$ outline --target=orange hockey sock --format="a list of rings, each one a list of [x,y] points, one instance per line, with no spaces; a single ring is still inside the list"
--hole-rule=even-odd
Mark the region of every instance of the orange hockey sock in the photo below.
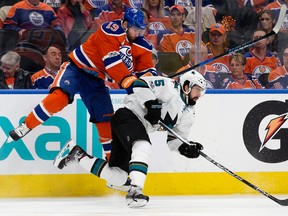
[[[106,159],[109,160],[111,152],[111,143],[112,139],[111,128],[110,122],[102,122],[98,123],[95,123],[96,126],[98,130],[99,136],[99,140],[103,147],[105,155],[106,155]]]
[[[56,89],[56,90],[46,96],[41,102],[41,103],[36,106],[29,114],[25,120],[25,122],[28,128],[32,129],[41,124],[51,117],[54,114],[60,111],[65,107],[68,105],[68,98],[66,94],[62,91],[60,89]]]

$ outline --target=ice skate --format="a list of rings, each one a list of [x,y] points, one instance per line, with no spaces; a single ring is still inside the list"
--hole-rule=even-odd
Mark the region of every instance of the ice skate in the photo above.
[[[23,123],[18,126],[18,127],[14,129],[9,132],[9,137],[7,139],[7,143],[9,143],[13,141],[16,141],[23,137],[31,131],[32,130],[28,128],[25,123]]]
[[[73,140],[69,140],[63,147],[58,154],[54,160],[53,165],[61,169],[65,166],[67,166],[72,163],[77,162],[87,154],[83,149],[75,144]]]
[[[107,182],[106,186],[109,188],[116,190],[127,192],[128,192],[131,186],[131,180],[128,176],[126,183],[125,184],[121,186],[117,186],[112,184],[108,182]]]
[[[149,201],[149,197],[143,194],[142,189],[140,187],[133,185],[132,185],[129,190],[127,195],[126,196],[126,200],[128,207],[132,208],[136,208],[145,206],[148,202]]]

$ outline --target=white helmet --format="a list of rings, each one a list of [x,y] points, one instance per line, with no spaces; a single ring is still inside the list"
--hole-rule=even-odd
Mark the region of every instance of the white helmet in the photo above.
[[[206,87],[206,81],[204,77],[198,72],[196,70],[192,70],[185,73],[179,77],[179,83],[183,92],[186,94],[188,94],[190,93],[193,86],[196,85],[197,85],[203,89],[203,94],[205,93]],[[187,83],[189,87],[188,91],[185,91],[184,86],[185,85],[187,85]]]

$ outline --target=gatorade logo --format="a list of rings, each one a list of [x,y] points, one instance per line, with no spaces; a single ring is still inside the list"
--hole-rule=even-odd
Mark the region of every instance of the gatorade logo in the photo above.
[[[255,158],[260,161],[268,163],[278,163],[283,162],[288,160],[288,120],[287,122],[288,114],[288,101],[283,102],[281,101],[267,101],[259,104],[252,108],[245,118],[243,128],[243,138],[245,146],[249,153]]]

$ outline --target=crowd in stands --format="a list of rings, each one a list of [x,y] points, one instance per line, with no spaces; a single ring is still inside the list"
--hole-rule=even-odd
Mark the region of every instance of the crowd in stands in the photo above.
[[[288,7],[288,0],[203,0],[201,15],[201,46],[198,50],[195,44],[196,33],[195,0],[41,0],[2,0],[0,4],[0,56],[1,60],[0,75],[0,89],[12,89],[23,88],[48,89],[63,62],[68,59],[68,54],[81,44],[105,22],[123,18],[126,10],[131,7],[140,8],[144,13],[148,25],[143,35],[154,46],[152,58],[153,63],[160,76],[167,76],[187,69],[198,63],[222,54],[236,46],[263,36],[271,32],[277,21],[281,5],[285,3]],[[208,88],[215,89],[284,89],[288,87],[288,8],[286,16],[279,32],[256,43],[252,46],[236,53],[224,55],[197,69],[208,80]],[[109,88],[119,88],[118,84],[111,80],[106,83]]]

